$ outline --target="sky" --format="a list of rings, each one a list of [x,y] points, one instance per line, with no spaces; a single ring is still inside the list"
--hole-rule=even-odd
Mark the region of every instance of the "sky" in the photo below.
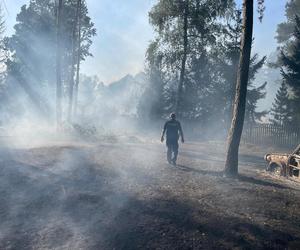
[[[107,84],[121,78],[127,74],[134,75],[143,70],[145,65],[145,53],[148,45],[155,35],[148,21],[148,12],[158,0],[86,0],[89,10],[90,15],[94,23],[97,30],[97,36],[93,40],[92,51],[93,57],[86,60],[82,66],[82,72],[89,75],[97,75],[101,81]],[[285,0],[266,0],[266,9],[265,16],[261,24],[256,17],[254,27],[254,51],[262,55],[268,55],[276,50],[276,41],[275,39],[277,24],[284,21],[284,7],[287,1]],[[4,6],[5,17],[7,29],[7,35],[12,34],[16,16],[23,4],[27,4],[30,0],[0,0]],[[242,0],[236,0],[237,4],[241,5]]]

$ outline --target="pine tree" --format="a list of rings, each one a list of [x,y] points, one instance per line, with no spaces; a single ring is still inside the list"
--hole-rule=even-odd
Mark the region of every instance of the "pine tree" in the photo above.
[[[56,50],[56,125],[58,129],[61,125],[62,119],[62,73],[61,69],[62,63],[62,31],[63,21],[62,23],[63,14],[62,16],[63,10],[63,0],[59,0],[57,12],[57,29]]]
[[[285,83],[283,82],[278,90],[271,109],[271,113],[272,117],[270,120],[274,125],[283,125],[283,126],[292,124],[291,123],[291,118],[292,112],[291,107],[291,103],[289,98],[288,89]]]
[[[227,153],[224,172],[226,176],[236,176],[238,173],[238,158],[239,148],[244,122],[246,106],[247,88],[249,75],[249,71],[251,58],[251,50],[253,31],[253,0],[244,0],[243,19],[243,27],[241,47],[239,68],[238,71],[237,76],[236,93],[233,111],[233,115],[231,127],[229,132],[228,139]]]
[[[223,114],[227,127],[231,116],[235,93],[235,83],[236,81],[238,68],[240,51],[242,28],[242,11],[239,9],[235,10],[231,20],[225,27],[224,38],[223,36],[221,48],[217,48],[215,53],[218,60],[216,64],[224,81],[224,97]],[[246,123],[254,123],[258,121],[267,114],[267,111],[257,111],[258,102],[266,96],[266,82],[256,87],[255,80],[256,75],[265,63],[266,57],[259,58],[258,54],[254,54],[251,58],[249,72],[248,92],[247,97],[245,120]]]
[[[29,1],[28,5],[23,5],[16,19],[15,31],[13,35],[7,39],[7,46],[11,55],[7,63],[8,85],[25,93],[24,100],[31,102],[32,107],[25,105],[28,109],[33,108],[39,110],[39,115],[52,119],[54,119],[55,109],[55,88],[56,76],[61,75],[61,93],[58,93],[59,99],[63,99],[67,97],[67,91],[70,84],[70,78],[74,76],[74,68],[87,57],[91,55],[90,51],[90,47],[92,43],[92,37],[97,34],[93,23],[88,15],[88,10],[85,1],[82,1],[80,12],[80,27],[81,31],[80,48],[78,48],[78,34],[74,42],[74,24],[76,24],[76,13],[78,4],[78,0],[63,0],[62,18],[60,40],[61,65],[57,66],[56,61],[57,27],[58,5],[61,1],[45,0]],[[64,104],[62,106],[62,115],[58,114],[58,121],[60,116],[64,117],[67,110]],[[76,56],[75,60],[78,56],[80,61],[74,60],[74,51]],[[56,71],[62,73],[56,75]]]
[[[157,50],[161,56],[161,71],[163,78],[163,96],[165,104],[163,116],[174,110],[179,111],[181,118],[188,119],[201,119],[201,121],[207,120],[211,115],[215,114],[216,109],[216,105],[211,105],[212,100],[216,98],[215,93],[218,80],[214,74],[210,58],[211,48],[215,46],[217,38],[223,24],[220,20],[230,11],[233,9],[233,0],[222,0],[214,1],[206,0],[202,1],[196,0],[181,0],[177,1],[163,0],[159,0],[149,13],[150,21],[156,32]]]
[[[1,4],[0,7],[0,100],[2,101],[0,101],[2,104],[5,98],[5,78],[6,72],[5,67],[5,63],[8,57],[7,51],[5,47],[4,36],[5,26],[4,17],[3,19]],[[1,105],[0,109],[2,112],[3,108],[3,105]]]
[[[291,40],[296,22],[295,21],[295,16],[300,14],[300,0],[288,0],[286,4],[285,12],[286,20],[285,22],[279,24],[277,28],[277,34],[276,38],[279,44],[282,44],[284,47],[287,43],[287,42]]]
[[[70,74],[70,78],[68,92],[69,97],[68,110],[68,121],[71,122],[72,120],[73,110],[73,106],[77,106],[77,96],[76,96],[75,101],[76,105],[72,105],[74,104],[74,86],[76,90],[77,90],[75,94],[76,95],[78,95],[78,87],[76,88],[74,79],[75,73],[75,65],[77,60],[77,69],[79,68],[80,60],[80,18],[81,0],[77,0],[76,11],[75,17],[75,21],[73,25],[73,31],[71,43],[72,51],[72,58]],[[76,48],[77,50],[77,57],[76,54]],[[76,41],[77,39],[77,43],[76,45]]]
[[[259,59],[257,54],[256,54],[251,58],[250,62],[249,77],[247,99],[246,108],[245,119],[245,123],[255,124],[256,122],[261,121],[261,120],[268,112],[265,110],[261,111],[257,111],[258,106],[258,102],[266,97],[266,90],[267,82],[266,82],[262,84],[257,87],[255,85],[255,77],[257,73],[263,66],[265,63],[266,59],[265,55],[263,58]]]
[[[5,66],[4,64],[7,57],[7,54],[4,41],[5,23],[4,18],[2,14],[2,8],[0,4],[0,76],[4,70]]]
[[[300,123],[300,65],[300,20],[298,16],[296,16],[295,21],[296,24],[294,30],[293,37],[293,41],[289,45],[289,52],[282,52],[280,57],[281,69],[281,73],[284,80],[287,85],[291,87],[292,93],[291,99],[292,105],[293,110],[292,121],[295,125],[299,125]]]

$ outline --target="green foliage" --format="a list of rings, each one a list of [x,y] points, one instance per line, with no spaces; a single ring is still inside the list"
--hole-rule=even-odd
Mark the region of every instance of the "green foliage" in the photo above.
[[[266,57],[259,59],[257,54],[255,54],[251,59],[250,63],[249,80],[248,86],[247,101],[246,106],[245,121],[253,124],[254,123],[261,120],[268,112],[266,110],[262,111],[257,111],[258,106],[258,102],[266,97],[266,90],[267,82],[266,82],[259,86],[258,87],[254,85],[255,76],[260,69],[262,68],[265,63],[266,59]]]
[[[300,14],[300,0],[289,0],[286,5],[286,14],[285,14],[287,19],[286,21],[278,25],[277,30],[277,36],[276,36],[278,43],[284,45],[282,46],[286,46],[286,44],[291,38],[293,34],[294,28],[296,23],[295,20],[295,16]]]
[[[31,0],[28,5],[23,5],[20,12],[17,16],[17,22],[14,27],[15,33],[8,39],[6,44],[11,53],[11,56],[7,63],[7,69],[9,77],[9,84],[15,86],[20,85],[33,102],[40,107],[40,102],[48,104],[47,112],[54,111],[54,101],[55,77],[57,30],[56,24],[57,20],[56,14],[57,8],[55,1],[49,0]],[[70,80],[72,64],[72,41],[73,37],[74,23],[76,23],[76,10],[77,0],[64,0],[63,11],[62,44],[62,73],[63,71],[62,79],[65,91]],[[96,35],[96,31],[92,22],[88,15],[88,11],[85,3],[83,2],[80,15],[81,19],[81,46],[80,50],[82,62],[86,57],[91,56],[90,49],[92,42],[92,37]],[[77,35],[75,40],[79,39]]]
[[[4,18],[2,12],[2,8],[0,4],[0,96],[2,103],[5,96],[5,86],[6,68],[5,63],[7,59],[8,55],[7,50],[5,44],[4,31],[5,33],[5,23]]]
[[[35,1],[30,1],[29,6],[23,5],[16,19],[17,23],[14,27],[15,32],[8,40],[7,46],[13,54],[13,55],[8,64],[8,73],[13,75],[16,73],[21,74],[31,82],[39,85],[44,84],[50,84],[54,81],[53,77],[55,76],[55,57],[56,35],[55,5],[52,1],[40,0]],[[54,53],[49,53],[50,50]]]
[[[229,126],[231,120],[232,108],[235,96],[235,90],[237,75],[240,54],[240,50],[242,27],[242,10],[236,9],[225,27],[223,28],[220,41],[214,49],[213,47],[215,61],[214,68],[217,69],[219,78],[218,82],[223,84],[217,85],[215,91],[220,93],[221,102],[218,110],[221,111],[219,115],[224,117],[225,125]],[[257,111],[258,103],[260,100],[265,98],[266,94],[266,82],[259,86],[256,86],[255,81],[255,76],[265,63],[266,57],[259,59],[257,53],[251,58],[250,65],[247,100],[246,107],[245,122],[254,123],[261,120],[261,118],[267,114],[267,111]]]
[[[183,18],[181,9],[184,3],[189,3],[188,22],[188,49],[185,81],[184,82],[182,104],[182,118],[201,121],[204,126],[218,120],[221,127],[228,127],[231,121],[232,107],[234,101],[236,80],[239,60],[242,28],[241,10],[236,10],[230,1],[216,11],[215,7],[218,1],[172,1],[164,0],[155,5],[150,13],[150,21],[157,33],[156,40],[150,44],[147,54],[148,71],[150,80],[150,84],[141,101],[140,113],[150,113],[151,119],[167,116],[174,108],[181,64],[183,53]],[[265,63],[266,57],[259,59],[256,54],[251,61],[249,92],[247,101],[246,122],[256,122],[266,115],[267,111],[257,112],[258,101],[265,97],[265,83],[257,87],[254,83],[256,73]]]
[[[5,40],[4,36],[5,28],[5,24],[4,17],[2,13],[2,8],[0,4],[0,78],[2,79],[5,69],[5,62],[7,58],[7,49],[5,45]]]
[[[152,93],[156,98],[158,104],[164,108],[153,108],[154,112],[159,112],[158,117],[162,117],[167,115],[174,110],[176,101],[176,95],[182,61],[184,54],[184,18],[182,10],[187,4],[188,14],[188,23],[187,28],[188,42],[185,79],[183,85],[183,93],[182,102],[185,104],[180,108],[182,113],[182,117],[189,119],[201,118],[209,115],[207,110],[202,108],[207,104],[211,90],[214,88],[210,83],[214,74],[212,70],[210,57],[211,49],[217,42],[218,35],[221,30],[222,24],[221,19],[233,9],[233,1],[214,1],[208,0],[204,1],[196,0],[192,0],[186,1],[182,0],[176,1],[164,0],[160,0],[152,9],[149,14],[150,21],[158,35],[155,40],[149,47],[147,54],[147,59],[151,84],[148,91]],[[156,106],[155,102],[151,102]],[[158,64],[153,61],[159,62]]]
[[[293,120],[296,124],[300,124],[300,108],[299,110],[300,104],[300,20],[298,16],[296,16],[295,21],[295,25],[293,35],[293,39],[289,45],[289,52],[282,51],[280,57],[281,73],[285,83],[291,87],[292,92],[293,114]]]
[[[257,12],[258,12],[260,22],[262,22],[263,16],[264,16],[264,12],[266,8],[264,4],[265,0],[257,0],[258,6]]]
[[[290,125],[292,121],[293,112],[292,111],[291,101],[289,98],[288,89],[285,83],[283,81],[281,85],[281,86],[277,92],[271,111],[272,119],[271,117],[271,122],[275,125],[284,125],[282,126]]]

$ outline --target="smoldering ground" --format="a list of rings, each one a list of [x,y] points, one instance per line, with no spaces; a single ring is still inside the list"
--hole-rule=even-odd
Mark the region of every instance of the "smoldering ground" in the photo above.
[[[236,179],[227,179],[222,177],[225,144],[221,142],[211,143],[207,139],[224,140],[230,124],[232,98],[234,93],[232,74],[235,63],[227,65],[231,58],[222,53],[232,48],[229,43],[216,53],[211,44],[205,41],[212,35],[210,26],[201,32],[198,28],[188,31],[196,34],[190,42],[191,52],[187,55],[186,82],[183,113],[190,122],[182,121],[188,144],[181,145],[178,166],[173,167],[166,164],[165,145],[157,143],[163,120],[174,106],[179,77],[177,68],[181,60],[178,54],[181,39],[176,37],[173,44],[168,44],[168,38],[149,45],[146,62],[148,72],[126,77],[106,87],[98,78],[81,75],[78,79],[80,62],[89,56],[93,37],[97,33],[85,7],[82,14],[75,13],[75,6],[81,6],[80,1],[65,1],[64,9],[57,6],[55,1],[30,1],[18,14],[14,34],[6,41],[8,48],[4,76],[0,75],[2,105],[1,109],[0,166],[0,249],[223,249],[293,249],[300,245],[299,198],[300,190],[298,185],[284,179],[271,177],[264,172],[263,155],[272,149],[250,147],[243,145],[240,156],[240,176]],[[253,71],[250,103],[255,107],[259,100],[263,99],[266,85],[257,85]],[[70,108],[73,80],[80,80],[77,102]],[[176,20],[170,19],[170,34],[177,35],[182,10]],[[65,19],[62,36],[60,40],[59,10],[63,10]],[[209,17],[206,24],[220,24],[219,16],[215,16],[215,22]],[[253,68],[261,68],[265,59],[253,63]],[[74,37],[75,22],[83,32],[78,31],[78,38]],[[74,50],[75,41],[82,41],[82,46]],[[225,68],[220,69],[219,61],[214,59],[219,59],[226,64]],[[55,116],[62,111],[63,124]],[[198,37],[203,37],[205,42],[199,46]],[[261,115],[255,108],[251,115]],[[165,59],[160,67],[157,59]],[[167,52],[166,57],[161,57],[161,52]],[[105,60],[99,60],[100,65],[105,65]],[[200,137],[203,142],[192,142]],[[239,30],[233,37],[240,37]],[[70,112],[76,105],[77,112]],[[62,110],[58,106],[57,101],[61,102]],[[79,33],[85,35],[82,40]],[[239,55],[238,42],[236,51]],[[75,65],[78,71],[74,74]],[[75,57],[80,61],[74,62]]]
[[[257,249],[276,248],[280,249],[298,247],[300,242],[299,213],[298,209],[300,190],[298,185],[283,179],[275,179],[263,173],[262,148],[243,148],[241,154],[241,175],[239,179],[229,180],[222,177],[221,172],[223,165],[224,145],[213,143],[189,143],[182,146],[178,167],[171,167],[165,163],[164,145],[153,142],[106,141],[89,143],[78,142],[29,147],[1,147],[0,194],[0,249],[209,249],[213,248],[224,249],[240,248]]]
[[[219,130],[216,123],[200,127],[192,122],[181,121],[188,144],[181,145],[178,166],[173,168],[166,164],[165,145],[158,142],[163,121],[153,122],[146,118],[141,123],[131,116],[119,112],[119,107],[113,102],[107,107],[96,101],[81,110],[76,122],[63,124],[62,131],[57,132],[54,125],[44,120],[31,108],[22,116],[10,121],[4,128],[1,139],[0,200],[0,249],[213,249],[224,249],[241,248],[256,249],[293,247],[299,245],[300,231],[299,224],[299,187],[285,180],[272,178],[264,173],[263,155],[273,149],[243,147],[241,155],[241,178],[234,180],[229,180],[222,177],[225,155],[225,144],[221,142],[210,143],[206,138],[224,139],[225,133]],[[128,104],[133,97],[129,95],[119,105]],[[202,137],[202,143],[192,141],[198,139],[199,131]]]

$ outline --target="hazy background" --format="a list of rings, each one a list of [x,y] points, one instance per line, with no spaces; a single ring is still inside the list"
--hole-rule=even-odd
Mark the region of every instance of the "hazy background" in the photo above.
[[[92,52],[94,56],[83,63],[82,72],[88,75],[97,75],[102,82],[108,84],[128,74],[136,74],[144,69],[145,53],[150,41],[154,36],[152,28],[148,22],[148,13],[151,8],[157,1],[153,0],[86,0],[91,18],[95,24],[98,34],[92,46]],[[255,38],[254,45],[254,52],[258,52],[261,56],[268,55],[276,50],[276,42],[275,38],[277,24],[284,20],[284,9],[286,2],[285,0],[266,0],[266,11],[262,24],[255,17],[254,34]],[[7,36],[13,32],[16,16],[23,4],[27,4],[30,0],[1,0],[5,8],[5,17],[7,28]],[[237,4],[241,5],[241,0],[236,0]],[[264,101],[266,104],[269,100],[268,97]],[[271,91],[270,95],[277,90]]]

